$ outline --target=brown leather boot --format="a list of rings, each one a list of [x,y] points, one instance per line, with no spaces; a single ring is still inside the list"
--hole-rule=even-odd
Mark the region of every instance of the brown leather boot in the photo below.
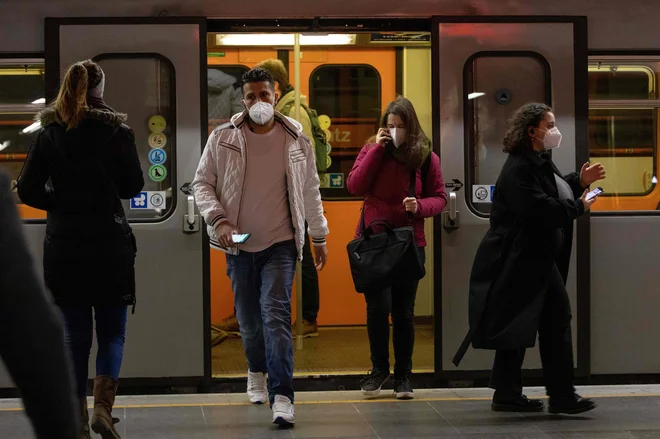
[[[114,426],[114,424],[119,421],[111,416],[118,384],[112,377],[106,376],[97,376],[94,381],[94,412],[92,418],[91,428],[95,433],[100,434],[103,439],[121,439]]]
[[[83,429],[80,435],[80,439],[91,439],[90,433],[89,420],[89,415],[88,411],[87,398],[83,397],[80,401],[81,401],[81,417],[83,424]]]

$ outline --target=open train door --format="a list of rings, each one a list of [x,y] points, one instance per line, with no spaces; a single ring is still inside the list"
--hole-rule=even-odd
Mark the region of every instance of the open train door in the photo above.
[[[441,152],[442,170],[451,199],[446,213],[436,219],[435,248],[440,250],[435,276],[441,276],[441,297],[436,292],[435,315],[441,317],[436,339],[441,339],[442,348],[436,347],[436,369],[444,378],[465,379],[485,378],[492,365],[493,352],[469,350],[458,369],[451,362],[468,329],[468,282],[475,252],[488,227],[493,188],[506,157],[502,150],[502,141],[508,119],[517,108],[528,102],[544,102],[554,107],[558,127],[563,135],[561,147],[552,152],[554,162],[563,173],[579,171],[581,165],[588,160],[587,29],[586,17],[465,17],[434,17],[433,24],[434,141]],[[590,271],[589,215],[578,219],[567,288],[571,299],[575,356],[578,374],[585,375],[589,372],[589,281]],[[528,375],[539,375],[540,361],[537,348],[529,351],[524,368],[533,370]]]
[[[170,378],[166,383],[175,386],[198,386],[205,377],[210,379],[210,358],[208,312],[208,246],[199,216],[187,187],[192,180],[207,137],[206,82],[206,19],[193,17],[156,18],[45,18],[46,95],[49,102],[56,96],[60,79],[70,64],[80,60],[93,59],[101,65],[106,74],[105,101],[118,111],[128,114],[128,124],[133,129],[146,183],[141,195],[123,204],[137,239],[138,249],[136,266],[137,304],[135,315],[129,315],[125,354],[121,374],[123,378]],[[90,295],[95,285],[90,285]]]

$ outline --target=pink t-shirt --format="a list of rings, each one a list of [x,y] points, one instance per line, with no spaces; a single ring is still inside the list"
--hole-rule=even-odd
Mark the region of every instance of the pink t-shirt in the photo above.
[[[289,207],[287,185],[286,165],[287,161],[286,146],[286,134],[282,126],[277,122],[271,131],[265,134],[257,134],[251,131],[247,123],[242,127],[246,140],[247,162],[245,180],[238,223],[238,228],[241,233],[250,233],[251,236],[246,243],[239,246],[240,250],[250,252],[258,252],[266,249],[274,244],[294,238],[294,230]]]

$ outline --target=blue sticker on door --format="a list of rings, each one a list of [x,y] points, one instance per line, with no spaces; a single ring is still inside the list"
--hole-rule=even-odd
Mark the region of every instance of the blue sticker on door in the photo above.
[[[165,151],[161,149],[152,149],[149,153],[149,162],[153,165],[161,165],[166,162],[167,156],[167,155]]]

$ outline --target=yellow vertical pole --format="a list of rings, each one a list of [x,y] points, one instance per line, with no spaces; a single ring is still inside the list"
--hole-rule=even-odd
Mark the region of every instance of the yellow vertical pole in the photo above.
[[[302,273],[302,267],[299,261],[296,268],[296,350],[303,350],[303,338],[304,326],[302,313],[303,309]],[[295,119],[299,121],[301,108],[300,105],[300,91],[301,87],[300,72],[300,34],[296,33],[294,36],[294,94],[295,98],[294,103],[295,115]],[[304,231],[299,231],[304,235]]]

